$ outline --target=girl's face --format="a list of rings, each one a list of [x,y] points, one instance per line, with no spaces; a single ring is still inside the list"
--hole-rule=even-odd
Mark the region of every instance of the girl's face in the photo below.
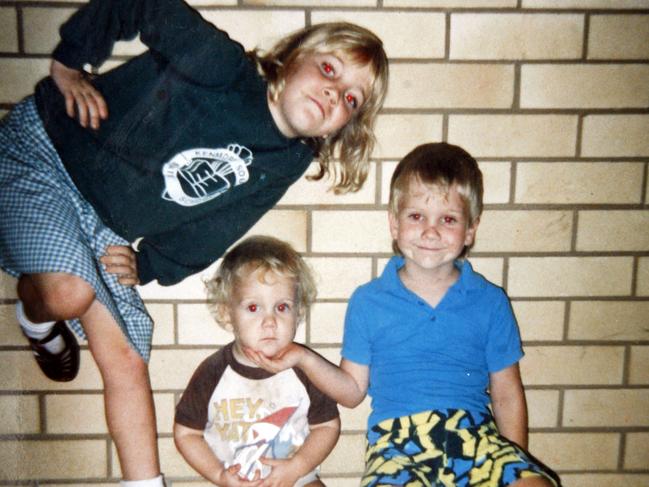
[[[288,137],[325,137],[334,134],[346,125],[367,99],[370,93],[372,77],[369,65],[354,64],[346,54],[338,53],[312,53],[303,55],[296,60],[287,75],[284,88],[276,101],[269,101],[269,107],[275,122],[282,133]]]

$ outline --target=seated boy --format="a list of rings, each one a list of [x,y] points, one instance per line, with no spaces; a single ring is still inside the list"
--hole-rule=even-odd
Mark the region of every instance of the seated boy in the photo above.
[[[176,409],[174,435],[177,447],[189,464],[206,479],[217,485],[228,486],[284,485],[311,486],[323,485],[317,478],[317,467],[333,449],[339,436],[340,425],[336,403],[317,390],[298,367],[273,374],[259,368],[242,354],[242,347],[248,347],[271,357],[293,342],[297,325],[315,298],[316,290],[309,268],[291,246],[274,238],[258,236],[246,239],[226,254],[214,278],[207,283],[211,308],[219,322],[234,333],[234,341],[206,359],[195,372]]]
[[[380,277],[356,289],[348,305],[340,367],[334,366],[307,349],[294,344],[275,357],[262,351],[245,350],[249,357],[268,370],[298,365],[321,390],[343,405],[354,408],[369,393],[372,398],[372,411],[368,421],[366,463],[362,485],[451,486],[556,486],[552,477],[525,452],[528,440],[526,402],[517,364],[523,354],[518,330],[506,293],[476,273],[463,257],[473,243],[482,209],[482,177],[475,160],[459,147],[443,143],[418,146],[399,163],[390,183],[389,226],[397,256],[390,259]]]

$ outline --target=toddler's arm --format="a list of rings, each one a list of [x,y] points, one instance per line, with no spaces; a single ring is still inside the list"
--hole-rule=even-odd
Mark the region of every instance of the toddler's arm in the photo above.
[[[263,480],[261,487],[293,487],[298,479],[304,476],[320,465],[333,449],[339,437],[340,431],[340,419],[336,418],[327,422],[315,425],[310,425],[310,432],[304,443],[291,459],[274,459],[262,458],[261,462],[272,467],[270,475]]]
[[[236,465],[226,469],[222,463],[216,457],[203,437],[203,431],[194,429],[175,423],[174,426],[174,440],[177,448],[188,463],[200,474],[206,479],[216,485],[228,487],[256,487],[260,485],[261,480],[248,481],[242,478],[237,475],[240,466]]]
[[[518,364],[517,363],[502,370],[490,374],[490,391],[495,421],[501,434],[523,448],[527,450],[528,440],[527,407]]]
[[[244,350],[247,356],[260,367],[275,373],[293,367],[299,367],[317,388],[343,406],[353,408],[362,402],[366,395],[369,382],[369,367],[345,359],[341,360],[340,366],[336,366],[309,348],[296,343],[292,343],[275,357],[267,357],[258,352],[248,349]]]

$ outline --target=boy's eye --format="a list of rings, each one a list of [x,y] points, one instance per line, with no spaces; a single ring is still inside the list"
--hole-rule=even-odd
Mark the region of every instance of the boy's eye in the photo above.
[[[256,304],[251,304],[247,306],[247,310],[254,313],[255,312],[256,312],[258,308]]]
[[[346,101],[348,105],[355,109],[356,108],[358,107],[358,102],[355,96],[351,94],[347,94],[345,97],[345,101]]]
[[[413,213],[408,215],[408,218],[415,221],[420,221],[422,217],[422,215],[418,213]]]
[[[451,224],[456,222],[457,221],[456,218],[450,216],[446,216],[442,218],[443,223],[447,224]]]
[[[277,306],[278,311],[283,312],[289,311],[290,307],[288,304],[284,303],[282,303]]]
[[[327,62],[323,62],[321,65],[321,68],[324,74],[330,76],[334,75],[334,70],[333,65]]]

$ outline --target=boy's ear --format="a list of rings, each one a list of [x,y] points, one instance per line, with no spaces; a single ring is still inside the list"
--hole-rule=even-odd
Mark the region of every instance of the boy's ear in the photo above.
[[[398,216],[394,214],[394,212],[390,210],[388,210],[388,216],[390,233],[393,240],[397,240],[398,234],[399,223],[398,222]]]
[[[475,241],[475,237],[480,220],[479,216],[473,221],[467,229],[464,245],[467,247],[471,247]]]

